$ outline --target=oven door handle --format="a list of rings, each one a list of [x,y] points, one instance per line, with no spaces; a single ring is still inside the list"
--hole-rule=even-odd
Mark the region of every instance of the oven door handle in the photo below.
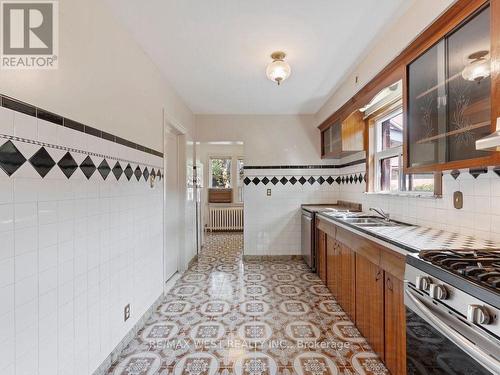
[[[425,317],[427,318],[447,336],[452,341],[461,349],[467,353],[479,363],[495,374],[500,374],[500,362],[492,357],[487,353],[480,349],[454,330],[433,314],[431,310],[426,307],[409,287],[405,287],[405,292],[409,298]]]

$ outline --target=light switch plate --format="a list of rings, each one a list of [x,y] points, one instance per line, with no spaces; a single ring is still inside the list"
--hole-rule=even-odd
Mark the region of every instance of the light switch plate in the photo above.
[[[271,189],[267,189],[267,196],[271,196]]]
[[[463,207],[463,193],[459,191],[455,191],[453,197],[454,207],[457,209],[462,209]]]
[[[130,305],[131,304],[127,304],[124,308],[124,321],[127,321],[130,317],[131,312]]]

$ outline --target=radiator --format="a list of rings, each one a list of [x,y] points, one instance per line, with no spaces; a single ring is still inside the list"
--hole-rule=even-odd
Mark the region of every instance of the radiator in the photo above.
[[[209,207],[209,221],[207,229],[210,231],[243,231],[243,206],[235,206],[233,207]]]

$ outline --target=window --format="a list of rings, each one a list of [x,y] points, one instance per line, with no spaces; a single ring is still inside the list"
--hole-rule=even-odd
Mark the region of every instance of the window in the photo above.
[[[231,188],[231,158],[210,158],[210,188]]]
[[[237,162],[238,180],[237,184],[238,190],[238,202],[243,202],[243,188],[244,182],[243,184],[244,176],[244,160],[242,159],[238,159]]]
[[[401,108],[389,113],[376,122],[375,131],[375,151],[374,155],[376,179],[378,185],[374,189],[384,192],[399,192],[404,191],[408,192],[429,193],[434,193],[434,174],[423,174],[405,175],[403,171],[403,118]]]

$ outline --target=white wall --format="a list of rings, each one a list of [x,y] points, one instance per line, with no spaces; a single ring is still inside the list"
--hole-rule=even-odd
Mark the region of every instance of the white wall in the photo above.
[[[113,16],[103,1],[97,0],[65,0],[59,2],[60,40],[59,69],[51,71],[21,71],[3,70],[0,74],[0,93],[29,103],[69,118],[111,133],[159,151],[163,150],[162,131],[162,110],[164,106],[170,117],[194,134],[194,120],[191,112],[165,80],[154,64],[133,40],[129,34]]]
[[[161,294],[163,282],[162,264],[163,260],[162,210],[163,186],[159,182],[153,190],[144,178],[127,180],[123,174],[118,182],[112,172],[105,181],[97,170],[88,180],[79,168],[68,180],[56,164],[43,179],[27,161],[10,177],[0,170],[0,341],[0,374],[5,375],[47,375],[88,374],[93,372]],[[58,147],[44,147],[56,163],[69,149],[78,165],[89,155],[96,166],[100,164],[104,156],[112,169],[118,159],[124,170],[129,162],[135,171],[136,166],[158,169],[162,167],[162,158],[148,154],[0,107],[0,147],[13,135],[30,141],[12,141],[25,158],[30,159],[40,148],[41,141]],[[123,309],[129,302],[131,306],[132,317],[127,322],[123,322]]]
[[[321,123],[345,103],[387,65],[406,47],[429,25],[451,5],[456,0],[412,0],[406,9],[399,17],[395,17],[392,22],[387,25],[385,29],[372,43],[365,53],[363,57],[357,65],[353,66],[340,85],[332,90],[332,94],[315,116],[315,124],[318,125]],[[358,76],[358,83],[354,80]]]
[[[339,195],[339,185],[334,182],[331,186],[328,182],[310,184],[309,182],[292,184],[288,181],[283,185],[280,181],[275,185],[271,182],[265,185],[261,182],[256,185],[252,182],[244,187],[245,220],[244,235],[244,255],[301,255],[301,204],[336,203]],[[321,175],[326,179],[330,176],[337,176],[339,170],[331,169],[268,169],[264,170],[249,170],[244,174],[252,181],[256,177],[262,180],[265,176],[270,180],[275,177],[279,180],[284,177],[288,180],[294,176],[298,181],[303,175],[306,180],[312,176],[317,180]],[[271,196],[267,195],[267,189],[271,189]]]
[[[314,127],[314,117],[310,115],[277,115],[273,116],[265,115],[196,115],[196,140],[200,142],[217,141],[242,141],[245,146],[245,159],[246,165],[286,165],[309,164],[324,164],[320,155],[320,131]]]

